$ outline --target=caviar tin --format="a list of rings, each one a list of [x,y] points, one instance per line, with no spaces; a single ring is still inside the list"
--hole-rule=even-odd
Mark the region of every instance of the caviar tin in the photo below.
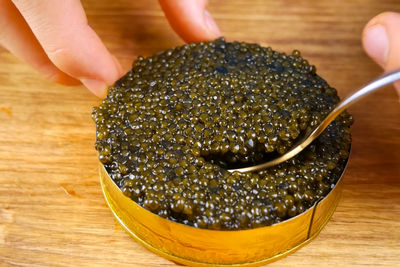
[[[101,162],[99,168],[101,185],[106,202],[116,218],[126,231],[137,241],[151,251],[163,257],[178,263],[190,266],[257,266],[273,262],[294,252],[314,239],[328,222],[334,211],[340,199],[343,183],[341,177],[330,193],[303,213],[285,221],[272,225],[253,229],[239,230],[217,230],[201,229],[170,221],[148,211],[123,194],[108,174]]]

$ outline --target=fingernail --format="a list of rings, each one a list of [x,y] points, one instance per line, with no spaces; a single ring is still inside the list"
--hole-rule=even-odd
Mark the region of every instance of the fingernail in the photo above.
[[[219,28],[209,12],[206,10],[204,11],[205,17],[205,21],[207,28],[209,32],[212,37],[216,38],[221,36],[221,32],[220,32]]]
[[[369,27],[366,31],[364,39],[364,46],[367,54],[379,64],[383,67],[386,61],[389,49],[389,42],[387,32],[384,26],[380,25],[376,25]]]
[[[118,71],[119,75],[118,79],[119,78],[124,74],[124,73],[123,69],[117,58],[113,55],[111,55],[111,56]]]
[[[94,79],[82,78],[80,80],[85,87],[86,87],[93,93],[97,96],[101,98],[102,98],[105,96],[107,88],[107,84],[102,81]]]

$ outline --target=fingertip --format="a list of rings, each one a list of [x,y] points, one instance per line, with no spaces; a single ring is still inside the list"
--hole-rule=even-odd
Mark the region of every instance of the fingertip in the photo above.
[[[212,16],[208,11],[209,10],[204,10],[204,19],[207,26],[206,28],[208,31],[208,37],[211,39],[215,39],[221,36],[221,33],[219,28]]]
[[[176,33],[186,42],[194,42],[205,41],[215,39],[221,36],[221,33],[214,19],[206,9],[207,1],[205,0],[190,1],[174,0],[159,0],[160,4],[169,23]]]
[[[99,37],[92,28],[88,25],[85,13],[79,0],[65,1],[61,1],[43,0],[33,4],[29,1],[13,1],[34,34],[44,52],[50,60],[58,69],[66,74],[79,80],[95,94],[101,96],[104,94],[106,86],[114,83],[122,74],[122,69],[119,63],[109,52]]]
[[[379,14],[370,20],[364,28],[362,36],[363,46],[368,55],[387,71],[400,67],[400,36],[399,32],[400,26],[400,13],[390,12],[384,12]]]
[[[111,55],[111,56],[113,60],[115,65],[118,72],[118,77],[119,75],[118,79],[119,78],[124,75],[125,72],[124,71],[121,64],[120,63],[117,58],[113,55]]]
[[[363,36],[362,41],[363,39],[363,45],[364,49],[369,56],[377,63],[382,67],[384,67],[387,60],[389,48],[389,43],[387,31],[385,27],[379,24],[372,24],[364,29]]]
[[[104,98],[106,94],[107,90],[107,84],[100,80],[95,79],[83,78],[82,77],[81,81],[83,85],[99,98]]]

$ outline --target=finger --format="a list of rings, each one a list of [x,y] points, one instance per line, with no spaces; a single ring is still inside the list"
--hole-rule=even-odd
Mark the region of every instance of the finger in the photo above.
[[[372,19],[365,27],[363,33],[363,46],[368,55],[387,71],[389,71],[400,67],[400,13],[386,12],[380,14]],[[395,86],[400,95],[400,82],[396,82]]]
[[[210,14],[206,9],[207,4],[207,0],[159,0],[161,6],[169,23],[176,33],[186,42],[195,42],[215,39],[221,36],[220,31],[214,20]]]
[[[94,31],[89,26],[83,9],[79,0],[66,0],[62,1],[46,0],[36,1],[12,0],[25,19],[47,55],[50,59],[59,69],[75,78],[79,79],[88,89],[98,96],[102,97],[106,92],[106,87],[111,84],[122,75],[119,70],[120,68]]]
[[[80,82],[59,70],[49,59],[29,28],[23,18],[13,4],[8,0],[0,0],[0,44],[16,56],[32,66],[47,77],[56,82],[69,85],[80,84]]]

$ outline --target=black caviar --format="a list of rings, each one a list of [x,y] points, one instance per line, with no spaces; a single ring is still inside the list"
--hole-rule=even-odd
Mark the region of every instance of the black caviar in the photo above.
[[[308,126],[316,125],[339,100],[336,91],[315,73],[316,69],[300,56],[300,52],[296,50],[289,56],[255,44],[227,42],[222,38],[211,42],[194,43],[168,50],[147,58],[139,57],[134,63],[133,68],[112,87],[102,104],[94,109],[92,115],[97,127],[97,140],[95,146],[108,173],[124,194],[143,207],[167,219],[200,228],[219,229],[245,229],[274,224],[300,214],[326,195],[334,187],[342,172],[349,153],[351,116],[345,112],[334,121],[317,140],[296,157],[275,167],[252,173],[230,173],[225,169],[257,163],[283,153],[289,148]]]

